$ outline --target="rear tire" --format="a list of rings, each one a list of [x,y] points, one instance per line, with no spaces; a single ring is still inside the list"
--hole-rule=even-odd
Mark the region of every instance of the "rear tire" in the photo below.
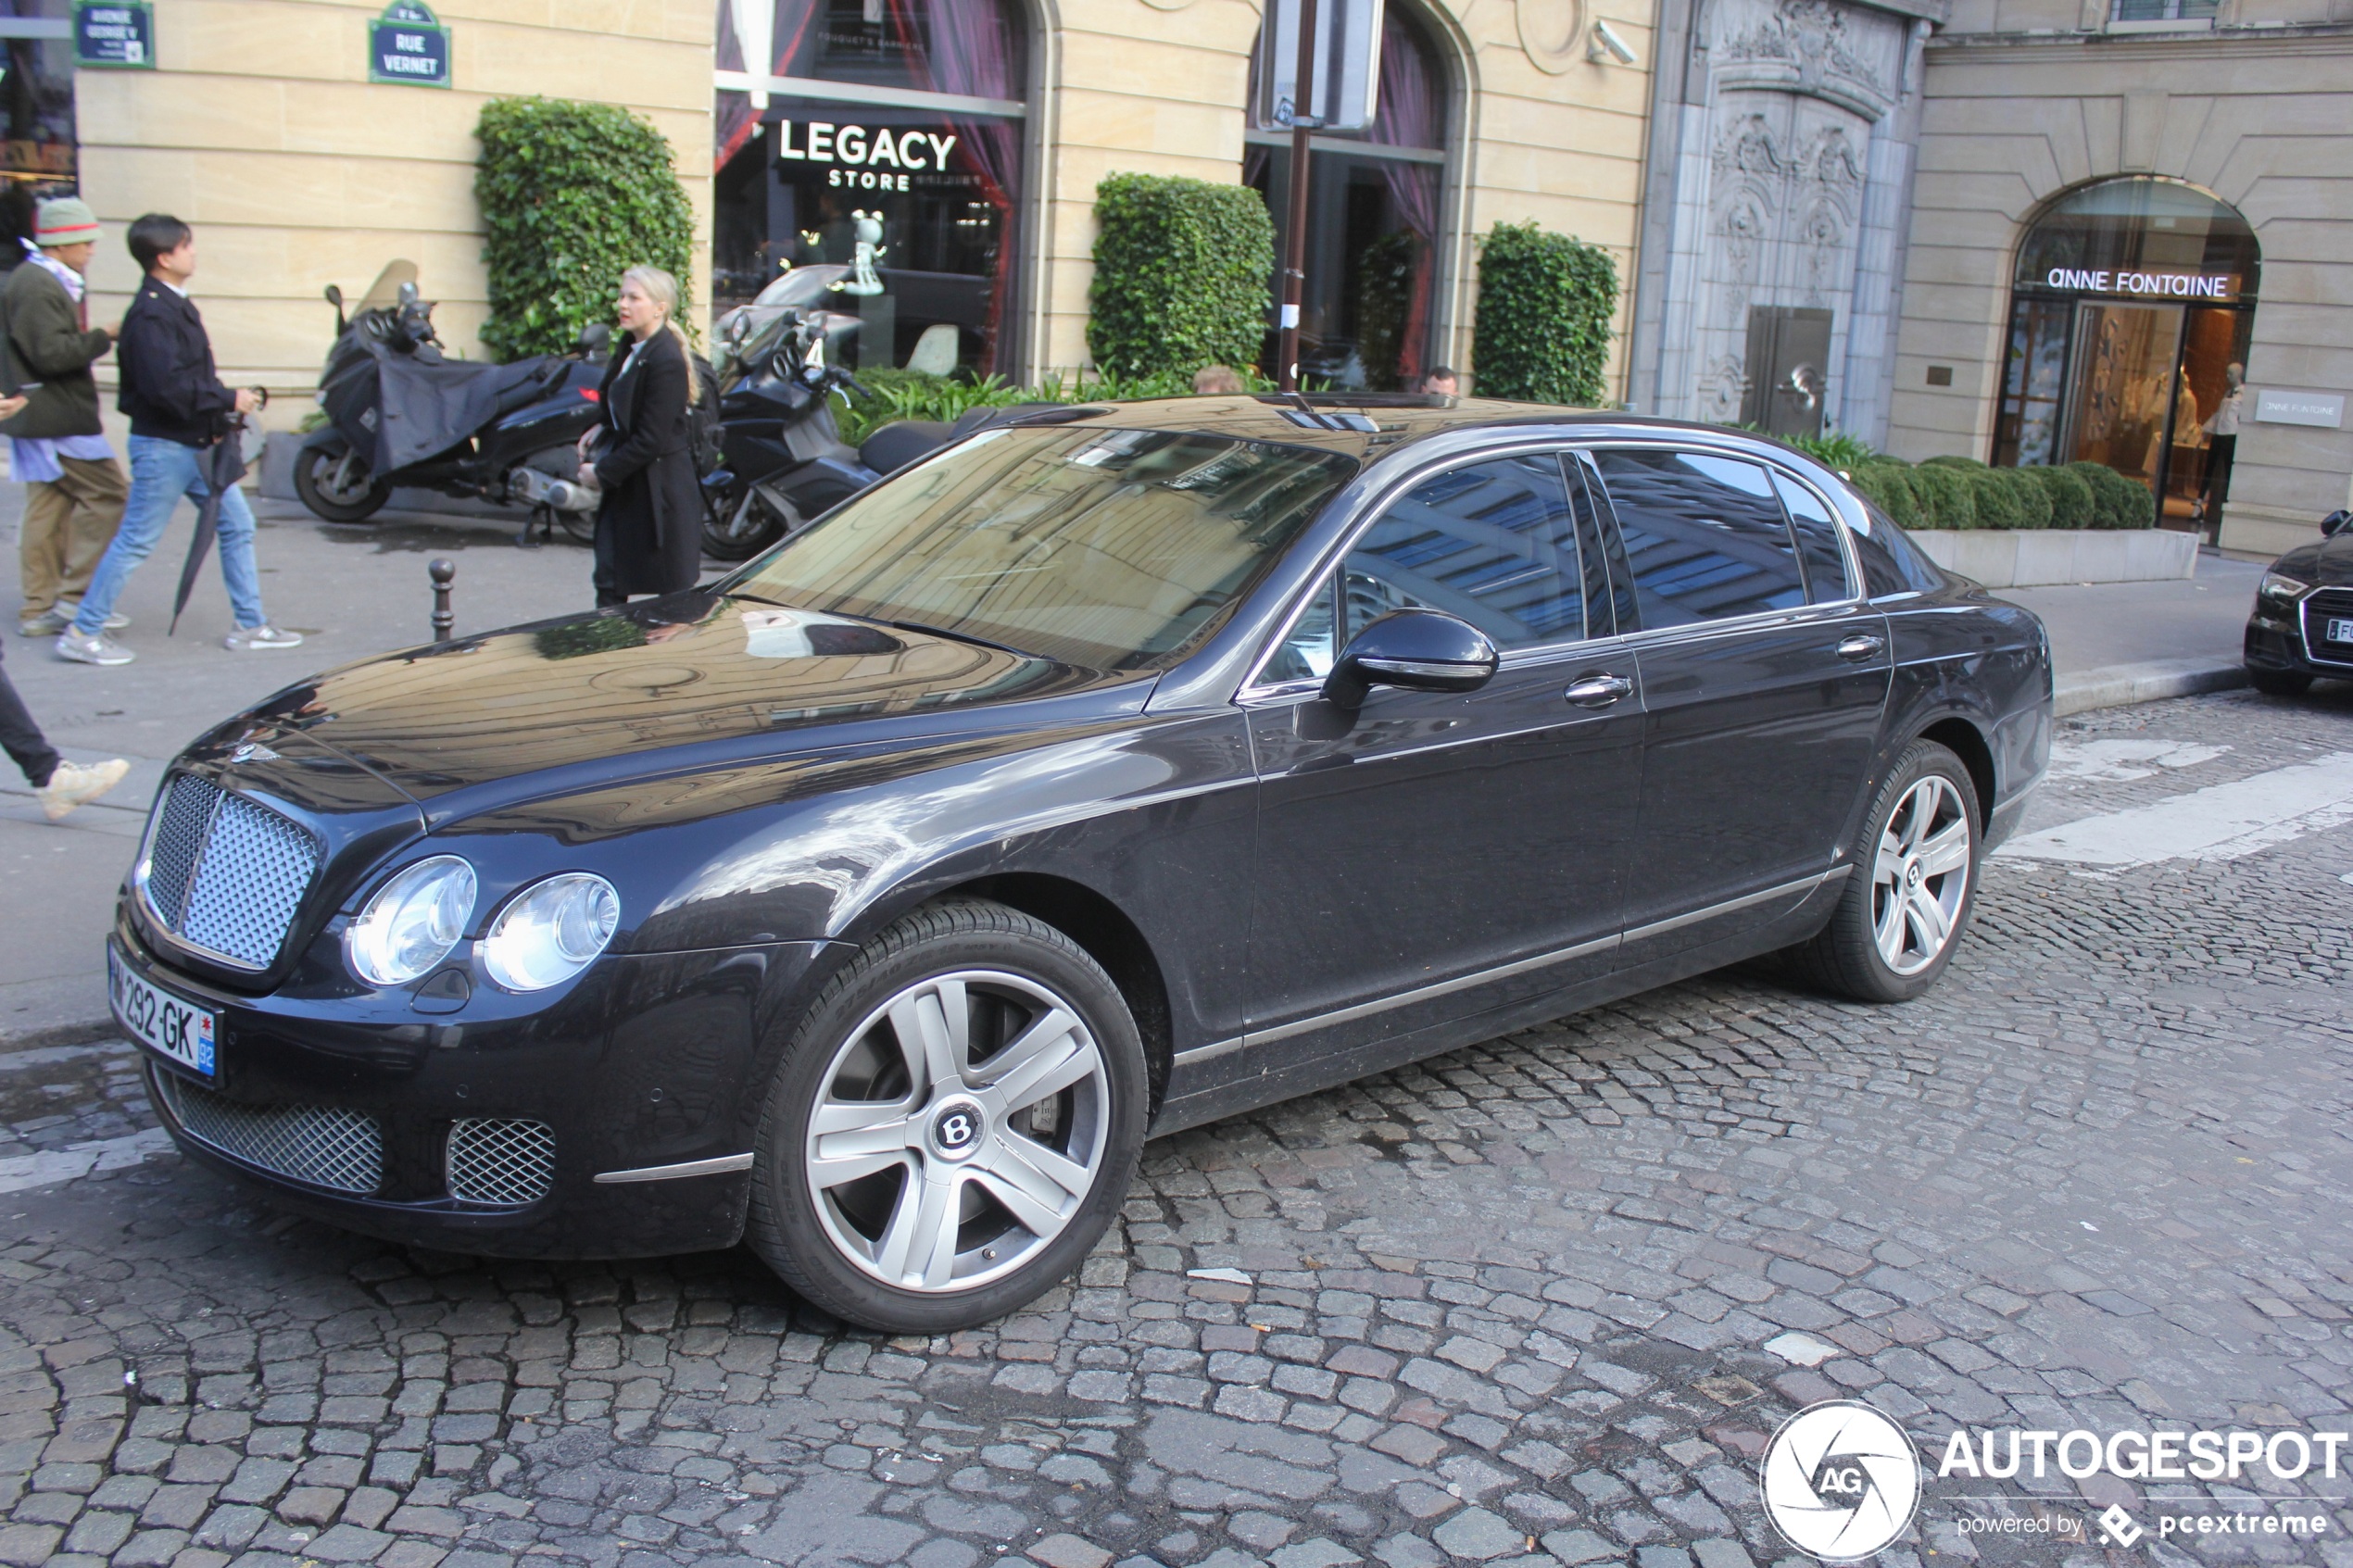
[[[1117,987],[1088,954],[1059,931],[1001,905],[975,901],[926,906],[875,936],[824,988],[780,1059],[761,1114],[746,1239],[751,1249],[803,1297],[846,1321],[887,1333],[933,1335],[975,1326],[1023,1307],[1073,1272],[1101,1239],[1124,1199],[1144,1137],[1148,1077],[1138,1028]]]
[[[799,526],[799,520],[778,514],[767,497],[746,488],[732,487],[716,496],[705,491],[702,547],[704,555],[712,559],[731,562],[748,559],[773,546]]]
[[[1869,1003],[1906,1001],[1925,993],[1943,973],[1962,937],[1973,906],[1982,855],[1982,815],[1974,784],[1960,759],[1944,746],[1923,738],[1905,749],[1874,795],[1840,900],[1821,933],[1782,955],[1795,976],[1820,989]]]
[[[2311,675],[2301,671],[2263,670],[2250,667],[2247,671],[2250,684],[2258,692],[2267,696],[2291,697],[2304,696],[2309,689],[2315,678]]]
[[[330,522],[353,523],[366,521],[387,503],[392,488],[375,480],[365,462],[348,449],[321,446],[306,447],[296,452],[294,478],[298,499],[316,515]]]

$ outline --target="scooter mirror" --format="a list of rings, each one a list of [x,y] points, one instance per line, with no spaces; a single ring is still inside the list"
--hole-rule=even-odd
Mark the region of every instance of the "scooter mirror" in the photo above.
[[[413,282],[403,282],[398,287],[396,297],[399,305],[404,307],[416,303],[421,297],[419,289]]]
[[[340,311],[344,305],[344,296],[338,285],[332,282],[325,287],[323,294],[325,300]]]
[[[609,325],[600,321],[592,321],[583,326],[578,338],[578,347],[585,354],[597,354],[606,352],[610,341],[610,329]]]

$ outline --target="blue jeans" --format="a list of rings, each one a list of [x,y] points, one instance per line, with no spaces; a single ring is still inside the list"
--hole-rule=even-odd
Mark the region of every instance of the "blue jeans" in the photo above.
[[[182,495],[200,506],[211,489],[202,470],[210,451],[163,438],[132,434],[129,439],[131,483],[120,526],[96,569],[74,621],[75,632],[92,635],[101,631],[132,571],[154,551]],[[221,500],[217,547],[222,574],[238,628],[265,625],[254,551],[255,521],[240,488],[231,487]]]

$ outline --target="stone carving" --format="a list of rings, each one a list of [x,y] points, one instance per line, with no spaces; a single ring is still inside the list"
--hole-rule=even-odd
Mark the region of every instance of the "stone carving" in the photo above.
[[[1546,74],[1563,75],[1585,58],[1586,7],[1582,0],[1515,0],[1516,27],[1523,49],[1530,62]]]
[[[1796,89],[1857,99],[1856,107],[1872,119],[1883,113],[1901,94],[1902,30],[1873,19],[1857,29],[1849,17],[1862,16],[1839,0],[1747,0],[1711,8],[1713,61],[1718,69],[1763,66],[1793,75]]]

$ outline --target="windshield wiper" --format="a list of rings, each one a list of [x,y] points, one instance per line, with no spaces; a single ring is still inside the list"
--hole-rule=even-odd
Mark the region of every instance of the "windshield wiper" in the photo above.
[[[878,624],[990,648],[1026,659],[1039,659],[1041,656],[968,633],[917,621],[861,617],[875,620]]]

